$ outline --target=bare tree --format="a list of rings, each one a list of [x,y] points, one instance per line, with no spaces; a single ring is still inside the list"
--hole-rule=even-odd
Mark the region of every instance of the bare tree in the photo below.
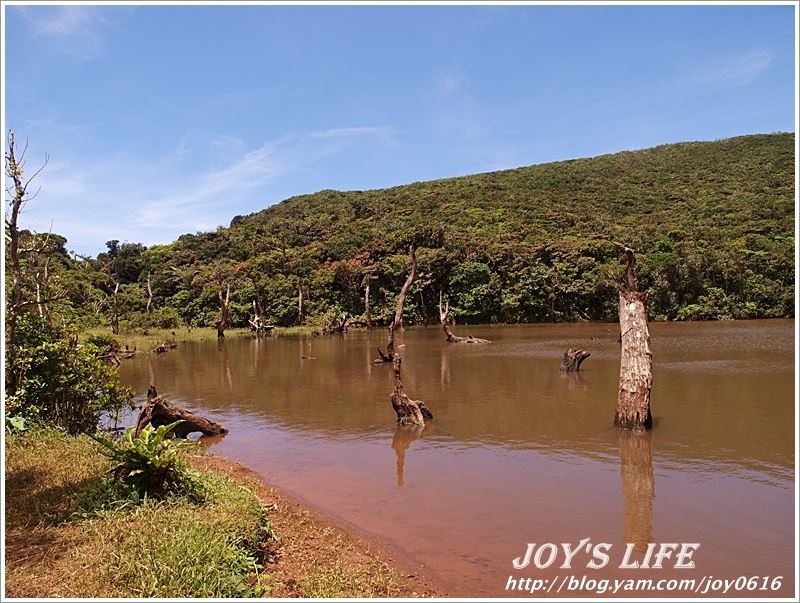
[[[152,289],[151,286],[150,273],[148,272],[146,283],[147,300],[146,307],[146,317],[148,324],[150,323],[153,297]]]
[[[215,326],[217,330],[217,338],[225,338],[224,331],[228,327],[229,321],[230,286],[230,283],[226,283],[226,291],[224,295],[222,288],[219,289],[218,294],[218,298],[220,309],[220,314]]]
[[[17,319],[23,305],[22,292],[22,271],[20,253],[19,215],[28,201],[35,197],[38,191],[31,196],[28,191],[30,185],[48,163],[48,157],[29,179],[24,179],[24,166],[27,143],[20,156],[16,155],[14,131],[9,129],[8,140],[8,149],[5,154],[6,164],[6,175],[14,185],[6,189],[10,199],[10,210],[5,217],[8,252],[12,273],[12,291],[7,307],[6,328],[6,353],[9,366],[13,366],[16,358],[16,351],[14,341]],[[15,371],[11,370],[6,372],[6,385],[8,393],[15,393],[18,384]]]
[[[440,289],[439,310],[439,315],[441,324],[447,340],[450,343],[462,343],[485,344],[491,343],[491,341],[486,339],[476,338],[472,336],[463,337],[455,335],[448,323],[448,319],[450,311],[449,300],[443,300],[443,294]]]
[[[395,330],[403,330],[403,319],[404,305],[407,294],[411,286],[418,280],[419,276],[417,272],[417,262],[415,252],[415,245],[413,241],[409,247],[410,268],[408,276],[402,287],[398,296],[395,316],[392,324]]]

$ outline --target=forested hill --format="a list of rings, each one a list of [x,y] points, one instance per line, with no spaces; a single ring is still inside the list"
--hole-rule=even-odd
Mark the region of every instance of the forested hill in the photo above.
[[[234,323],[245,325],[256,299],[267,320],[282,326],[298,323],[298,281],[303,288],[307,320],[322,322],[337,313],[364,314],[364,285],[370,284],[373,320],[387,320],[408,268],[408,242],[415,240],[422,279],[414,286],[406,304],[407,322],[435,322],[440,289],[448,296],[458,322],[517,322],[616,318],[615,278],[622,272],[616,241],[637,249],[641,284],[650,290],[649,312],[657,320],[792,316],[794,304],[794,133],[741,136],[721,141],[672,144],[649,149],[367,191],[325,191],[291,198],[255,214],[234,217],[230,226],[214,232],[183,236],[171,244],[144,248],[134,244],[110,245],[93,263],[96,289],[108,291],[101,274],[122,282],[124,306],[130,322],[140,321],[145,302],[144,283],[150,273],[157,319],[214,324],[219,288],[230,282]]]

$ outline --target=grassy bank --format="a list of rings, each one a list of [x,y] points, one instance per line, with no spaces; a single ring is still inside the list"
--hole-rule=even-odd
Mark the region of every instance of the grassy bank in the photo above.
[[[126,330],[115,336],[109,327],[96,327],[80,331],[79,336],[81,343],[89,338],[98,336],[109,337],[114,337],[119,344],[121,349],[135,349],[142,352],[151,352],[160,344],[165,342],[172,343],[192,342],[217,339],[216,329],[209,327],[195,327],[190,330],[186,327],[180,327],[172,329],[156,328]],[[298,336],[303,335],[310,336],[321,331],[318,326],[305,326],[278,327],[273,330],[270,336]],[[249,329],[227,329],[226,334],[226,339],[253,336]]]
[[[50,429],[6,437],[6,508],[6,597],[196,597],[303,596],[363,597],[368,596],[408,596],[436,592],[403,574],[362,541],[325,522],[266,486],[241,467],[206,454],[199,447],[183,454],[199,473],[204,493],[203,503],[180,497],[160,501],[148,500],[137,502],[117,496],[108,475],[111,464],[96,442],[86,436],[72,437]]]

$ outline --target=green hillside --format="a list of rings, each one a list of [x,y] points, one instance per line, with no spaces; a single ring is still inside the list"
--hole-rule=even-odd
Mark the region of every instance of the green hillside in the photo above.
[[[652,319],[705,319],[792,316],[794,304],[794,133],[742,136],[721,141],[672,144],[649,149],[367,191],[325,191],[291,198],[252,215],[235,217],[229,227],[214,232],[183,236],[173,243],[146,249],[137,245],[112,245],[92,263],[94,288],[107,293],[106,276],[121,281],[124,311],[130,324],[140,323],[145,301],[143,282],[150,272],[157,320],[214,324],[219,286],[230,283],[233,323],[244,326],[256,299],[268,321],[285,326],[298,323],[297,286],[302,282],[307,318],[320,324],[337,313],[363,314],[365,283],[370,283],[373,319],[386,321],[406,273],[408,243],[416,240],[423,279],[414,286],[406,304],[407,322],[436,322],[439,290],[449,296],[458,322],[516,322],[616,319],[614,280],[621,272],[619,251],[612,240],[637,249],[641,283],[649,288]]]

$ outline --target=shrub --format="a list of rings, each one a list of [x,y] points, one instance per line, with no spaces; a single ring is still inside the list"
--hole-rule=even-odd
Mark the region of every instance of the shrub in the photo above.
[[[104,454],[118,463],[113,472],[116,479],[134,488],[140,497],[152,496],[158,498],[163,498],[171,494],[181,495],[185,494],[196,498],[200,497],[192,474],[179,457],[180,450],[189,443],[185,440],[173,439],[172,431],[181,421],[172,423],[155,428],[151,425],[145,426],[138,436],[134,436],[134,427],[127,429],[120,443],[101,436],[91,436],[105,448]]]
[[[116,371],[97,358],[101,350],[93,344],[78,346],[61,331],[49,325],[37,316],[30,314],[19,318],[15,336],[16,353],[13,366],[6,367],[17,376],[18,387],[14,394],[6,397],[6,415],[38,420],[64,429],[71,434],[95,431],[102,413],[118,411],[131,403],[132,390],[120,383]]]

